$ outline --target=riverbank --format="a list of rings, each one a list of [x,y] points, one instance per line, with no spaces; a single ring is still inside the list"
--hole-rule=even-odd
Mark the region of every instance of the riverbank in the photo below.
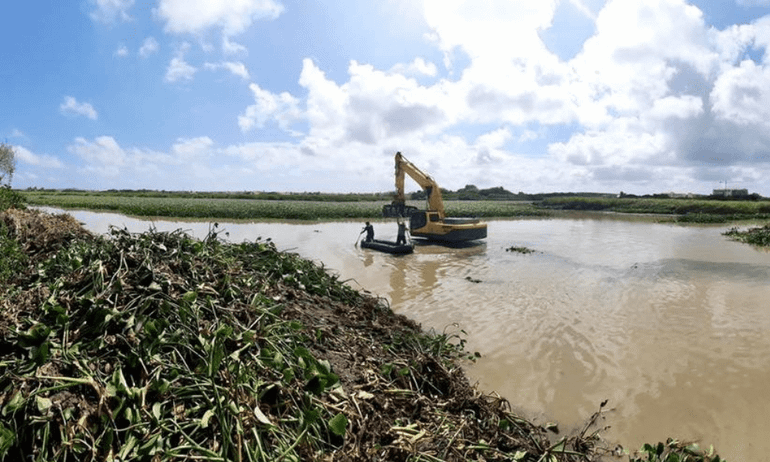
[[[636,214],[671,216],[674,221],[682,223],[724,223],[747,220],[765,220],[770,219],[770,201],[765,199],[747,200],[732,200],[677,198],[642,198],[622,197],[614,198],[592,197],[554,197],[545,199],[538,203],[540,207],[550,210],[595,211]]]
[[[96,459],[123,456],[121,460],[157,460],[199,456],[214,460],[509,460],[597,460],[602,455],[594,426],[564,437],[513,414],[506,400],[481,392],[469,384],[460,367],[471,355],[463,349],[461,332],[425,333],[409,319],[393,314],[381,300],[350,289],[321,268],[294,255],[276,251],[270,242],[227,244],[218,239],[216,227],[200,242],[181,233],[129,233],[118,229],[105,238],[89,235],[70,216],[13,211],[4,216],[3,264],[16,265],[16,270],[3,276],[0,327],[3,331],[0,385],[5,461],[32,455],[45,460]],[[675,444],[681,456],[689,451]],[[699,454],[689,460],[710,460]]]

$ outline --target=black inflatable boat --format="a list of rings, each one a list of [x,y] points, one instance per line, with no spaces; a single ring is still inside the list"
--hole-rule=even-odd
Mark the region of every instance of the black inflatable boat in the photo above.
[[[414,243],[402,244],[398,244],[394,242],[375,239],[371,241],[361,241],[361,248],[367,248],[383,252],[394,254],[407,254],[412,253],[414,249]]]

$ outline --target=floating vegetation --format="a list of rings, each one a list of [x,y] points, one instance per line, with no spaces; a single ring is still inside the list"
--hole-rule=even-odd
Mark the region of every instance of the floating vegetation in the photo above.
[[[714,453],[713,447],[708,451],[702,450],[697,444],[691,443],[683,443],[674,439],[668,439],[665,444],[661,442],[656,445],[645,444],[639,452],[630,458],[630,462],[727,462]]]
[[[741,230],[735,226],[722,234],[735,240],[753,245],[766,247],[770,246],[770,224],[760,227],[756,227],[745,230]]]
[[[598,434],[586,431],[551,442],[547,430],[514,414],[505,398],[479,392],[466,378],[459,364],[469,359],[461,332],[424,333],[416,323],[392,312],[382,300],[357,292],[317,265],[260,240],[233,245],[220,239],[215,225],[205,239],[197,240],[180,231],[133,233],[114,227],[107,236],[92,236],[66,215],[53,216],[36,211],[10,210],[0,214],[4,232],[0,239],[14,250],[2,254],[3,262],[17,264],[15,272],[2,274],[0,288],[0,460],[89,461],[103,460],[138,461],[202,460],[219,461],[324,460],[453,460],[596,461]]]
[[[508,252],[513,252],[523,254],[527,254],[534,253],[535,251],[526,247],[522,246],[511,246],[511,247],[504,249]]]
[[[382,217],[382,206],[389,203],[391,199],[363,200],[357,195],[282,195],[280,200],[271,195],[200,194],[168,193],[150,194],[142,191],[121,193],[99,192],[61,192],[25,191],[17,194],[31,205],[58,207],[68,209],[106,210],[133,216],[155,216],[191,218],[306,220],[333,219],[361,219]],[[529,203],[514,201],[445,201],[447,216],[503,217],[548,216],[551,212],[536,207]],[[424,201],[410,201],[410,205],[424,208]]]

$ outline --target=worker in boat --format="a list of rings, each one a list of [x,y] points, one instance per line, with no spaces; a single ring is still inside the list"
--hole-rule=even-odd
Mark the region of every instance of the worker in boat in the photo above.
[[[398,221],[398,226],[397,239],[396,244],[399,245],[406,244],[406,227],[404,222],[401,218]]]
[[[374,232],[373,225],[371,225],[368,221],[364,223],[366,225],[362,231],[363,232],[361,233],[366,232],[365,242],[370,242],[374,240]]]

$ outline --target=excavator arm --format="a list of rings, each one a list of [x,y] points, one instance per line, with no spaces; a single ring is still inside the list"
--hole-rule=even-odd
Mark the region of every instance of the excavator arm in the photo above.
[[[438,212],[441,219],[445,217],[443,201],[440,189],[437,183],[431,177],[420,170],[413,164],[406,159],[399,151],[395,156],[395,176],[396,194],[393,202],[390,206],[386,206],[386,215],[395,216],[405,216],[404,211],[409,207],[405,206],[406,200],[404,187],[405,175],[408,175],[424,189],[427,195],[427,210]]]

